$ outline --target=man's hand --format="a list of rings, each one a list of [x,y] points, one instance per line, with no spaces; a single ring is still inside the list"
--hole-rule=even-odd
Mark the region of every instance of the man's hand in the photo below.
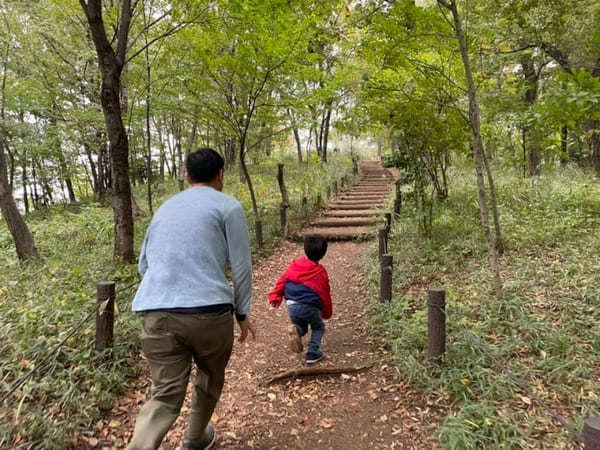
[[[239,327],[241,332],[239,338],[238,337],[238,342],[243,343],[246,339],[247,338],[249,333],[251,334],[253,340],[255,340],[255,331],[249,318],[248,316],[244,321],[238,322]]]

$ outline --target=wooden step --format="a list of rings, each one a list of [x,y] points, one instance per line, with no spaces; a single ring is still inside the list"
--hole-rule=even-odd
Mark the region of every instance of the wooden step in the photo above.
[[[311,226],[322,228],[323,227],[343,227],[370,226],[375,225],[378,219],[374,216],[370,216],[368,217],[324,217],[317,220],[312,223]]]
[[[379,215],[381,211],[377,210],[370,209],[368,210],[332,210],[326,211],[323,217],[375,217]]]
[[[370,210],[377,206],[370,203],[366,204],[350,204],[338,203],[335,203],[328,205],[328,209],[333,210]]]
[[[324,228],[312,227],[306,228],[296,233],[293,237],[297,240],[303,240],[304,236],[312,234],[319,234],[329,241],[360,240],[372,239],[375,235],[376,227],[360,226],[355,227],[336,227]]]
[[[387,196],[384,196],[377,194],[353,193],[349,193],[339,197],[340,200],[358,200],[363,199],[366,201],[377,200],[381,200],[385,198]]]

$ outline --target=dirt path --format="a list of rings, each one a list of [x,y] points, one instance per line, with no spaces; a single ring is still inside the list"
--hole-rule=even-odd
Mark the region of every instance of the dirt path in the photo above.
[[[411,391],[394,377],[394,370],[388,359],[389,355],[367,332],[369,300],[363,281],[361,264],[368,243],[345,242],[331,243],[323,263],[329,272],[334,303],[334,316],[328,323],[322,349],[327,357],[317,365],[328,367],[373,365],[370,369],[359,373],[294,379],[267,386],[263,383],[274,375],[286,370],[304,367],[302,356],[289,352],[285,332],[288,322],[286,308],[272,309],[265,298],[274,282],[291,260],[302,253],[301,245],[285,241],[274,255],[256,265],[254,271],[253,319],[259,331],[257,341],[236,345],[227,372],[225,389],[213,419],[218,433],[217,449],[422,449],[435,448],[435,429],[439,421],[435,409],[428,407],[422,395]],[[87,438],[87,447],[124,448],[131,435],[136,415],[149,390],[150,380],[147,373],[97,426],[93,438]],[[177,449],[181,447],[187,409],[187,401],[180,418],[167,436],[160,449]]]
[[[362,179],[332,202],[320,218],[296,236],[317,232],[332,240],[322,264],[328,269],[334,307],[333,318],[326,323],[327,330],[322,347],[326,358],[312,367],[370,367],[362,372],[289,379],[270,385],[266,383],[271,377],[286,371],[304,367],[303,356],[289,351],[286,331],[289,321],[285,306],[275,310],[267,303],[267,294],[291,260],[303,254],[301,243],[283,242],[270,258],[260,261],[254,268],[253,312],[251,316],[258,331],[257,340],[235,346],[227,371],[225,388],[213,418],[218,434],[217,449],[435,449],[435,430],[440,421],[439,412],[421,395],[412,391],[396,379],[389,354],[380,342],[374,341],[367,331],[368,314],[371,302],[363,281],[364,254],[369,244],[352,240],[358,237],[372,237],[381,214],[377,207],[383,204],[393,180],[378,162],[362,162],[361,167]],[[144,375],[96,427],[91,436],[76,436],[74,446],[80,448],[124,448],[131,437],[137,412],[146,399],[150,389],[151,382],[147,368]],[[189,401],[188,397],[179,419],[165,439],[160,449],[177,449],[181,447]]]

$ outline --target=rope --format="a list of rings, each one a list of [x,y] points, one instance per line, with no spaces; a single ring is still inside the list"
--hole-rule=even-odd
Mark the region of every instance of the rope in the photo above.
[[[101,308],[106,308],[109,298],[105,298],[98,302],[92,311],[87,314],[83,319],[78,322],[63,340],[59,343],[26,374],[17,379],[12,386],[0,399],[0,404],[4,403],[12,394],[25,385],[25,384],[36,372],[40,372],[45,367],[52,357],[54,357],[70,338],[76,334],[90,319],[96,315]],[[140,281],[139,280],[115,291],[115,296],[137,285]]]
[[[24,385],[26,381],[32,377],[37,372],[65,345],[69,338],[70,338],[85,325],[88,320],[96,314],[100,307],[106,305],[108,299],[106,299],[102,302],[99,302],[93,310],[79,322],[63,340],[53,348],[53,350],[45,357],[29,372],[14,382],[12,387],[0,399],[0,403],[4,403],[5,400],[17,390]]]
[[[584,441],[583,435],[579,433],[576,429],[567,422],[565,418],[548,405],[536,394],[506,366],[499,362],[486,347],[490,345],[485,343],[477,336],[469,332],[465,329],[459,327],[463,335],[469,343],[483,354],[489,358],[492,363],[496,368],[500,369],[502,373],[506,374],[511,381],[525,392],[530,397],[546,410],[551,416],[569,432],[576,441],[583,443]],[[427,302],[427,306],[438,309],[441,312],[450,320],[450,316],[447,311],[439,306]],[[451,322],[455,324],[459,322]]]

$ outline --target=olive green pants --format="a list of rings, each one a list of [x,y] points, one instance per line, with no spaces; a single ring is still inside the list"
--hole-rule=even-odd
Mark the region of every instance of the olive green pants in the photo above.
[[[231,314],[179,314],[163,312],[150,312],[145,315],[141,338],[142,350],[149,363],[152,380],[151,397],[141,410],[137,418],[133,436],[128,446],[128,450],[142,450],[157,449],[168,430],[178,416],[185,397],[193,359],[197,367],[189,419],[185,435],[185,442],[196,443],[200,441],[220,396],[224,382],[225,370],[233,347],[233,319]]]

